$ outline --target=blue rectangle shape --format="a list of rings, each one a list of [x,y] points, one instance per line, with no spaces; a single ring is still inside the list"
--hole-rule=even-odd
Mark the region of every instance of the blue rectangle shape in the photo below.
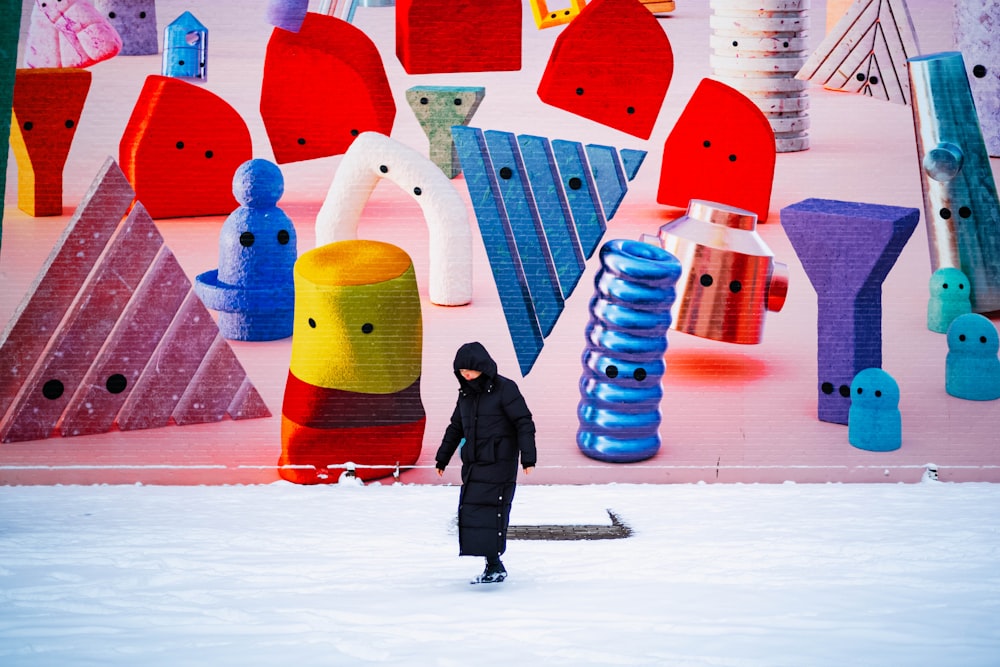
[[[606,230],[607,223],[600,203],[597,197],[596,188],[588,166],[584,148],[581,143],[554,139],[551,143],[575,225],[585,257],[590,258],[598,246]]]
[[[543,338],[513,237],[512,231],[504,209],[501,195],[482,131],[477,128],[453,125],[452,134],[493,274],[522,375],[527,375],[543,347]]]
[[[550,334],[564,307],[564,300],[559,285],[553,261],[525,173],[525,169],[515,135],[507,132],[487,131],[484,133],[493,170],[502,198],[504,208],[542,333],[546,337]]]
[[[558,169],[548,138],[520,134],[517,138],[524,166],[539,218],[554,261],[563,297],[568,298],[575,288],[585,269],[585,259],[562,184],[559,179]]]
[[[598,194],[601,202],[606,220],[612,220],[627,191],[627,183],[622,165],[615,148],[601,145],[589,144],[585,148]]]

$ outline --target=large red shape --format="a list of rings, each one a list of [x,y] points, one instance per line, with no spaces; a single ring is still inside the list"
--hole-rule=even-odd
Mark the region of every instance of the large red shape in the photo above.
[[[773,180],[776,154],[774,133],[766,117],[751,100],[738,91],[715,80],[702,79],[665,142],[657,199],[658,203],[685,208],[691,199],[702,199],[744,209],[756,214],[760,223],[767,219]]]
[[[654,127],[673,73],[673,55],[669,40],[655,17],[637,0],[594,0],[558,36],[537,91],[539,98],[546,103],[638,137],[648,139]]]
[[[150,74],[146,80],[121,139],[119,149],[121,167],[140,200],[153,218],[167,218],[230,214],[238,205],[232,193],[232,176],[242,163],[252,158],[252,141],[247,125],[235,109],[214,93],[176,78]]]
[[[455,2],[451,0],[397,0],[396,5],[396,55],[408,74],[459,72],[514,71],[521,69],[522,25],[522,6],[520,0],[492,0],[488,2]]]
[[[266,49],[260,104],[260,111],[276,162],[280,164],[344,154],[360,133],[370,131],[390,135],[395,118],[396,108],[382,60],[375,45],[365,33],[346,22],[332,16],[308,13],[298,33],[275,28]]]

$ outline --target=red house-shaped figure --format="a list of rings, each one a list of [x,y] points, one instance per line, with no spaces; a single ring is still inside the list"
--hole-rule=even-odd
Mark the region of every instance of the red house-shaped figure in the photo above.
[[[238,205],[232,193],[232,178],[238,167],[252,157],[252,140],[247,125],[237,111],[214,93],[176,78],[150,74],[146,80],[120,142],[120,166],[153,219],[230,214]]]
[[[456,72],[515,71],[521,69],[522,23],[522,3],[518,0],[493,0],[489,2],[454,2],[450,0],[398,0],[396,4],[396,55],[408,74],[420,74]]]

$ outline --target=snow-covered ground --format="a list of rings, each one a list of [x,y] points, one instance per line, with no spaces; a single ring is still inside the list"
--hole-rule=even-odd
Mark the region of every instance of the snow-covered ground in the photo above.
[[[0,487],[0,666],[349,665],[632,665],[845,667],[1000,665],[1000,485],[927,482],[913,485],[692,485],[522,486],[518,491],[511,525],[610,523],[605,509],[612,509],[635,530],[628,539],[596,541],[511,541],[504,560],[511,577],[504,584],[471,586],[468,581],[482,569],[480,559],[458,557],[453,514],[459,489],[445,486],[302,487],[284,483],[262,486],[196,487],[106,486]]]

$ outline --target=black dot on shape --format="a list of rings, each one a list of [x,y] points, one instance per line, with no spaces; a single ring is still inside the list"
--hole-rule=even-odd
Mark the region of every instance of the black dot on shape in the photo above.
[[[62,396],[64,389],[63,383],[53,378],[45,383],[42,388],[42,393],[44,397],[51,400],[55,400]]]
[[[118,394],[123,392],[127,386],[127,380],[123,374],[113,374],[107,378],[105,385],[108,392],[112,394]]]

